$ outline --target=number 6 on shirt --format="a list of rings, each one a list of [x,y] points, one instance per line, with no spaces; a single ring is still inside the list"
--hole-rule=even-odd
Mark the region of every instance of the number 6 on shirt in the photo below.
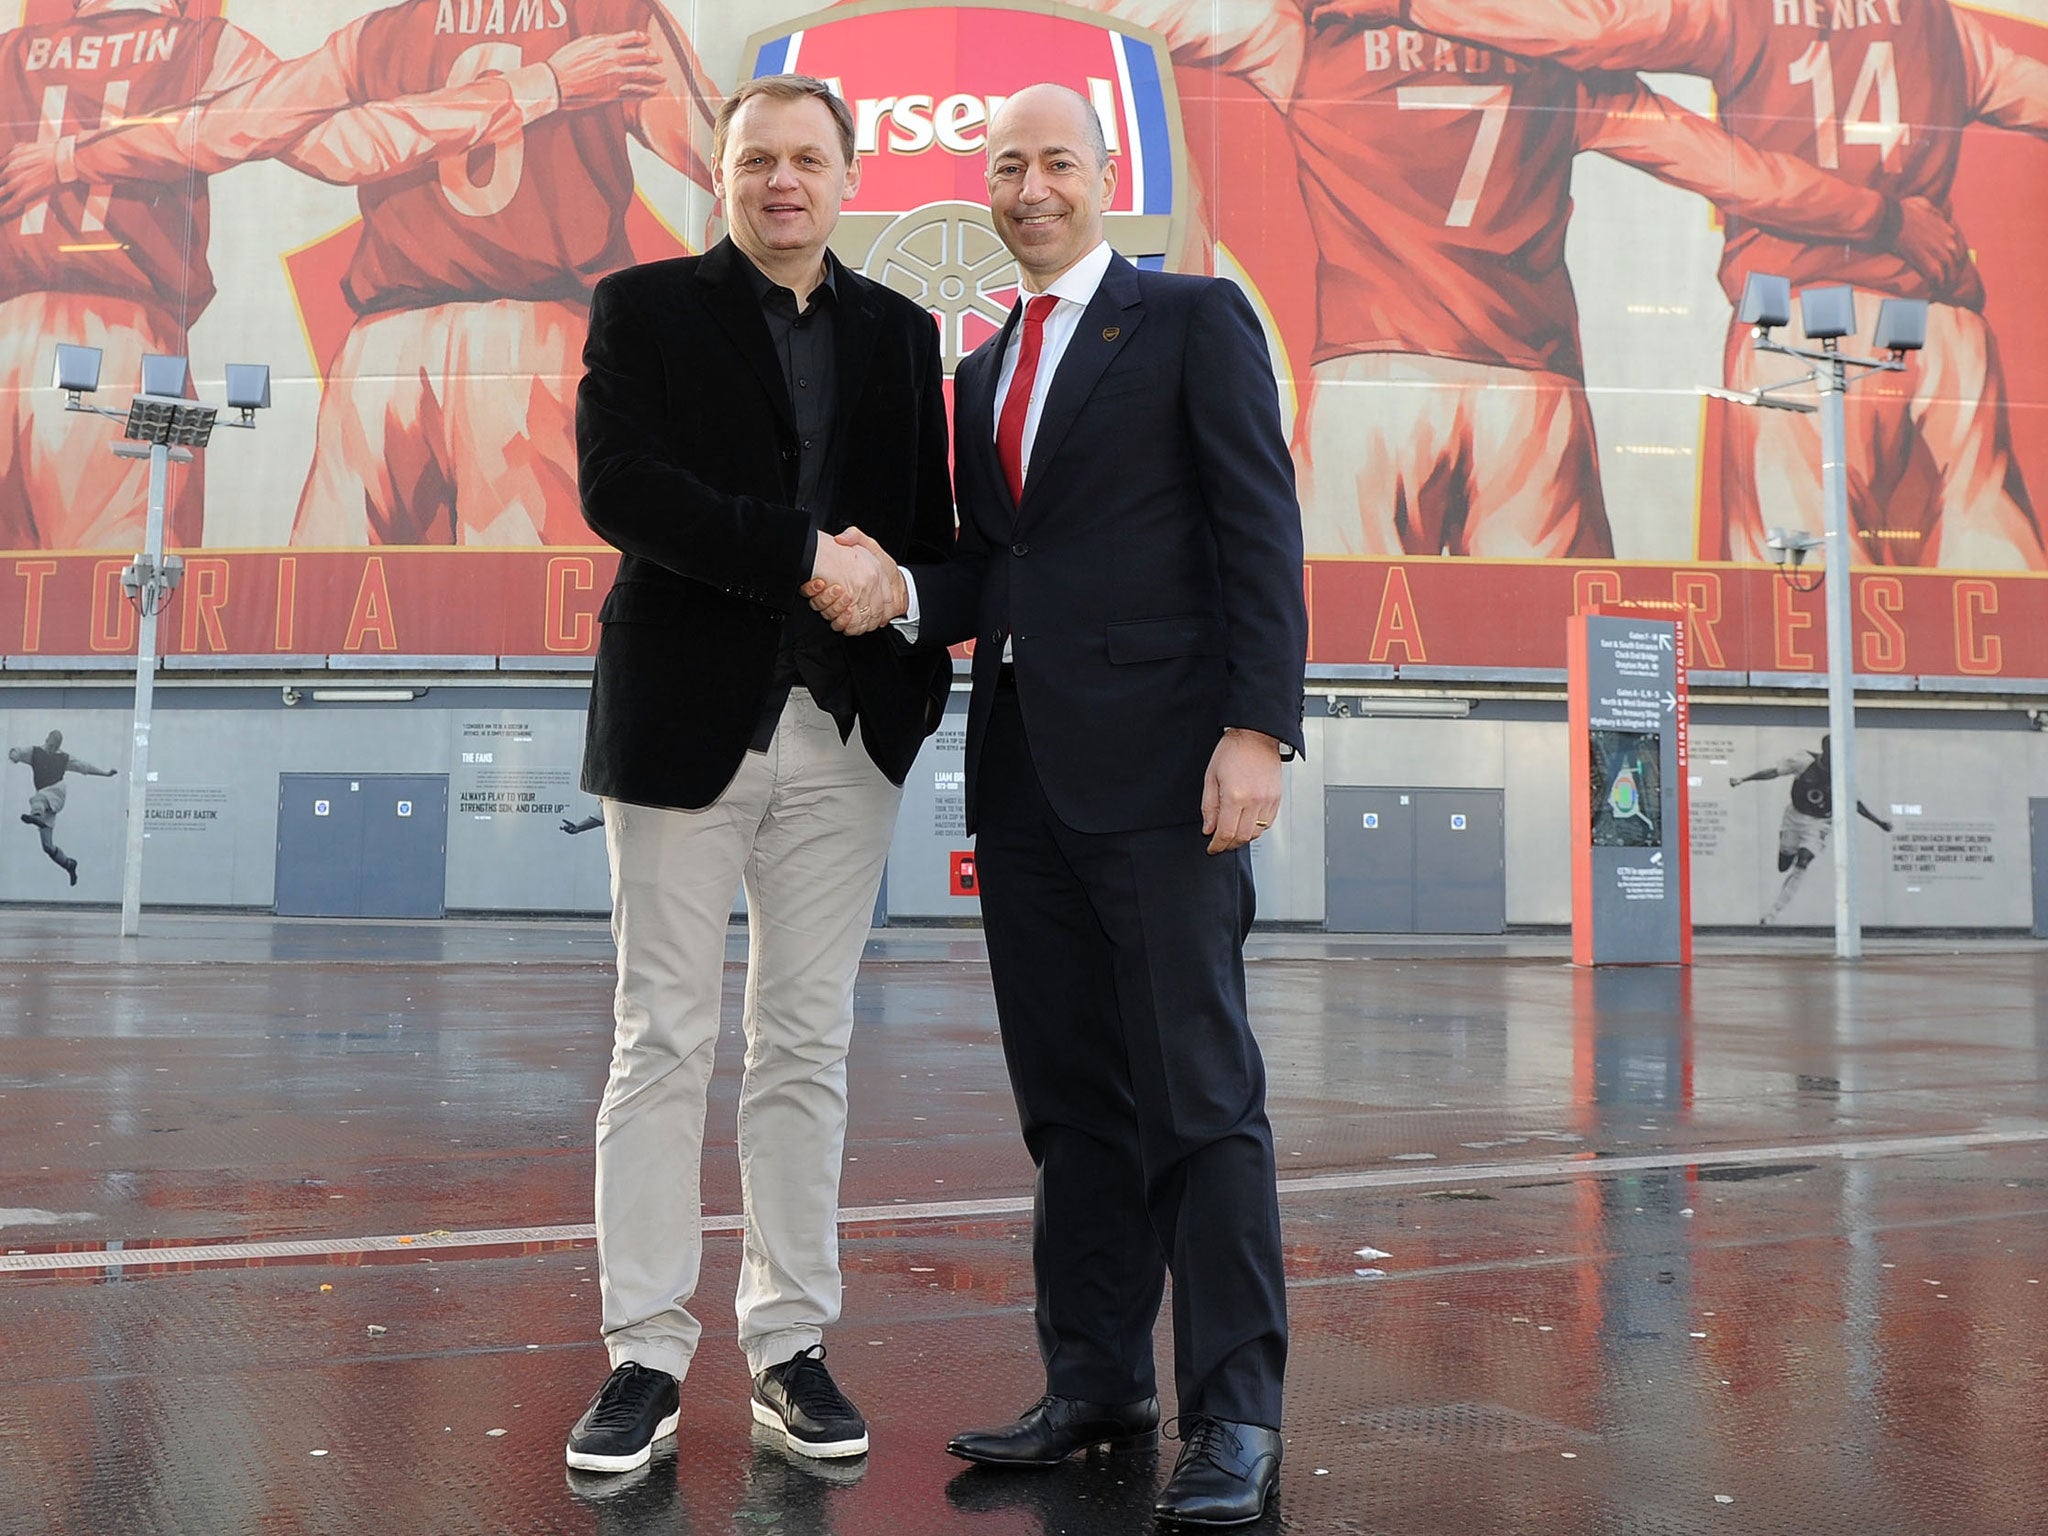
[[[504,210],[517,194],[523,179],[525,142],[523,132],[467,155],[450,155],[437,161],[441,188],[455,211],[472,218],[488,218]],[[483,43],[465,50],[452,64],[447,82],[450,87],[468,85],[490,73],[512,74],[522,67],[526,60],[519,45],[507,43]],[[481,185],[473,179],[470,167],[482,153],[490,156],[490,176]]]

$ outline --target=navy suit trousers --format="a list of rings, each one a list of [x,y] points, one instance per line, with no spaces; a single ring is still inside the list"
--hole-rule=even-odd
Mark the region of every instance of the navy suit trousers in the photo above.
[[[1039,785],[1015,691],[998,689],[981,759],[977,867],[1001,1033],[1027,1146],[1037,1169],[1034,1245],[1037,1324],[1050,1393],[1101,1402],[1132,1402],[1155,1392],[1152,1338],[1167,1272],[1171,1271],[1178,1410],[1278,1428],[1287,1336],[1280,1232],[1262,1056],[1248,1024],[1242,947],[1255,910],[1249,850],[1211,857],[1194,812],[1183,826],[1119,833],[1077,833],[1054,816]]]

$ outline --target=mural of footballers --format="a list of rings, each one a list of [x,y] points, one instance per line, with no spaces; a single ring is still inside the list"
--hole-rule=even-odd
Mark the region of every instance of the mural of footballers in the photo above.
[[[1833,809],[1830,748],[1830,737],[1824,736],[1816,750],[1798,753],[1748,775],[1729,777],[1730,787],[1782,778],[1792,778],[1789,800],[1781,820],[1778,840],[1777,869],[1786,876],[1777,896],[1760,921],[1765,925],[1775,922],[1793,898],[1809,869],[1829,846]],[[1858,799],[1856,806],[1858,814],[1889,834],[1893,823],[1879,817]]]
[[[1713,82],[1722,124],[1748,144],[1793,155],[1864,187],[1950,211],[1965,128],[1976,122],[2048,138],[2048,63],[2005,47],[1973,12],[1948,0],[1408,0],[1398,6],[1361,0],[1361,8],[1485,44],[1583,69],[1640,69],[1700,75]],[[1828,232],[1762,228],[1754,217],[1733,209],[1721,274],[1732,298],[1750,271],[1773,272],[1801,283],[1853,282],[1868,318],[1883,295],[1932,300],[1927,350],[1916,358],[1902,390],[1855,396],[1850,434],[1851,525],[1861,561],[1982,569],[2048,569],[2038,518],[2014,456],[2000,353],[1983,317],[1984,289],[1974,263],[1940,276],[1919,268],[1884,240],[1849,246]],[[1702,508],[1701,558],[1762,560],[1767,527],[1822,532],[1817,417],[1736,409],[1718,416],[1721,499]],[[1746,391],[1787,377],[1782,360],[1757,355],[1739,324],[1730,332],[1725,372],[1731,388]]]
[[[215,294],[204,239],[209,213],[205,179],[172,171],[146,190],[107,184],[76,185],[8,203],[0,224],[0,548],[135,548],[143,542],[148,464],[81,449],[72,420],[34,408],[32,390],[49,382],[52,344],[68,340],[102,349],[104,376],[111,386],[139,382],[143,354],[186,352],[186,332]],[[241,79],[262,68],[219,19],[187,17],[185,0],[76,0],[68,15],[16,28],[0,38],[0,147],[39,143],[53,148],[59,138],[128,115],[146,116],[183,103],[202,69]],[[170,543],[197,544],[202,516],[201,465],[174,472],[167,509]]]
[[[1930,205],[1854,186],[1790,156],[1743,143],[1627,76],[1586,75],[1386,23],[1399,7],[1370,0],[1082,0],[1088,7],[1160,30],[1180,64],[1212,64],[1245,75],[1289,114],[1319,258],[1312,393],[1297,444],[1310,554],[1595,558],[1613,555],[1583,378],[1576,303],[1565,261],[1572,161],[1580,152],[1599,152],[1705,197],[1746,225],[1901,252],[1936,278],[1967,260],[1951,225]]]
[[[798,57],[841,84],[870,153],[840,255],[932,297],[960,349],[1008,313],[1004,255],[974,214],[986,117],[1028,72],[1073,83],[1102,105],[1121,169],[1111,237],[1145,259],[1238,277],[1261,312],[1293,435],[1319,616],[1314,662],[1528,669],[1558,665],[1566,565],[1618,558],[1596,590],[1699,605],[1702,641],[1733,671],[1786,666],[1762,541],[1773,526],[1811,535],[1819,518],[1815,423],[1699,398],[1700,386],[1776,381],[1726,308],[1748,269],[1856,283],[1865,333],[1883,296],[1931,300],[1929,348],[1850,396],[1850,477],[1858,556],[1901,576],[1873,587],[1856,628],[1907,676],[2040,676],[2048,554],[2040,528],[2048,439],[2048,289],[2031,280],[2048,181],[2048,0],[755,0],[0,0],[0,548],[37,557],[0,581],[0,651],[57,657],[121,646],[118,586],[101,559],[141,545],[145,466],[107,452],[111,426],[67,415],[48,373],[56,340],[101,345],[110,406],[135,382],[141,353],[196,351],[195,393],[213,396],[227,357],[272,363],[278,399],[263,428],[172,472],[169,544],[208,557],[165,647],[180,654],[570,655],[593,646],[609,554],[593,551],[574,496],[570,409],[590,285],[604,268],[698,244],[715,205],[702,161],[717,86]]]
[[[363,229],[344,286],[356,320],[325,384],[313,461],[290,536],[296,545],[587,543],[574,486],[573,400],[591,288],[602,274],[632,261],[624,227],[634,185],[625,145],[628,133],[700,185],[715,93],[689,44],[651,0],[532,0],[490,5],[401,0],[338,30],[323,47],[232,88],[204,94],[182,115],[87,134],[52,164],[13,154],[0,177],[1,214],[55,172],[67,185],[156,179],[188,166],[210,171],[274,155],[331,181],[358,185]],[[366,103],[426,103],[395,128],[347,136],[358,153],[343,163],[304,164],[306,135],[325,136],[321,121]]]
[[[8,761],[28,765],[32,773],[33,791],[21,821],[38,829],[43,853],[67,875],[71,886],[78,884],[78,864],[57,845],[53,836],[56,819],[66,805],[67,794],[63,780],[71,773],[100,777],[116,777],[116,769],[96,767],[62,750],[63,737],[61,731],[52,730],[41,745],[8,748]]]

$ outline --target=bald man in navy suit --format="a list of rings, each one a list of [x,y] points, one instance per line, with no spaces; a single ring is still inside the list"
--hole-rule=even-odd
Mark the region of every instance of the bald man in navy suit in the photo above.
[[[1250,846],[1278,817],[1283,759],[1299,750],[1306,629],[1299,508],[1263,332],[1244,294],[1228,281],[1141,271],[1113,252],[1101,234],[1117,176],[1090,103],[1064,87],[1034,86],[1008,99],[990,126],[988,171],[994,224],[1022,270],[1022,300],[1003,331],[963,363],[956,382],[955,449],[961,532],[949,562],[908,567],[877,614],[816,581],[806,590],[838,628],[856,631],[887,618],[919,648],[976,639],[966,785],[1001,1033],[1037,1178],[1034,1259],[1046,1396],[1009,1426],[958,1435],[947,1448],[970,1461],[1006,1466],[1051,1466],[1083,1446],[1152,1444],[1159,1416],[1150,1340],[1168,1271],[1174,1276],[1175,1379],[1184,1445],[1157,1512],[1179,1524],[1230,1525],[1258,1519],[1277,1485],[1287,1322],[1263,1061],[1247,1019],[1242,950],[1255,911]]]

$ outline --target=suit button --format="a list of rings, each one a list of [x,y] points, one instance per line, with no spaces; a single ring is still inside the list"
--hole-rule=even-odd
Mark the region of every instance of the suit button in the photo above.
[[[793,448],[785,448],[782,452],[782,457],[785,462],[793,462],[798,458],[797,450]]]
[[[1018,558],[1023,558],[1029,554],[1030,548],[1027,543],[1020,542],[1014,544],[1009,548],[1012,555]]]

